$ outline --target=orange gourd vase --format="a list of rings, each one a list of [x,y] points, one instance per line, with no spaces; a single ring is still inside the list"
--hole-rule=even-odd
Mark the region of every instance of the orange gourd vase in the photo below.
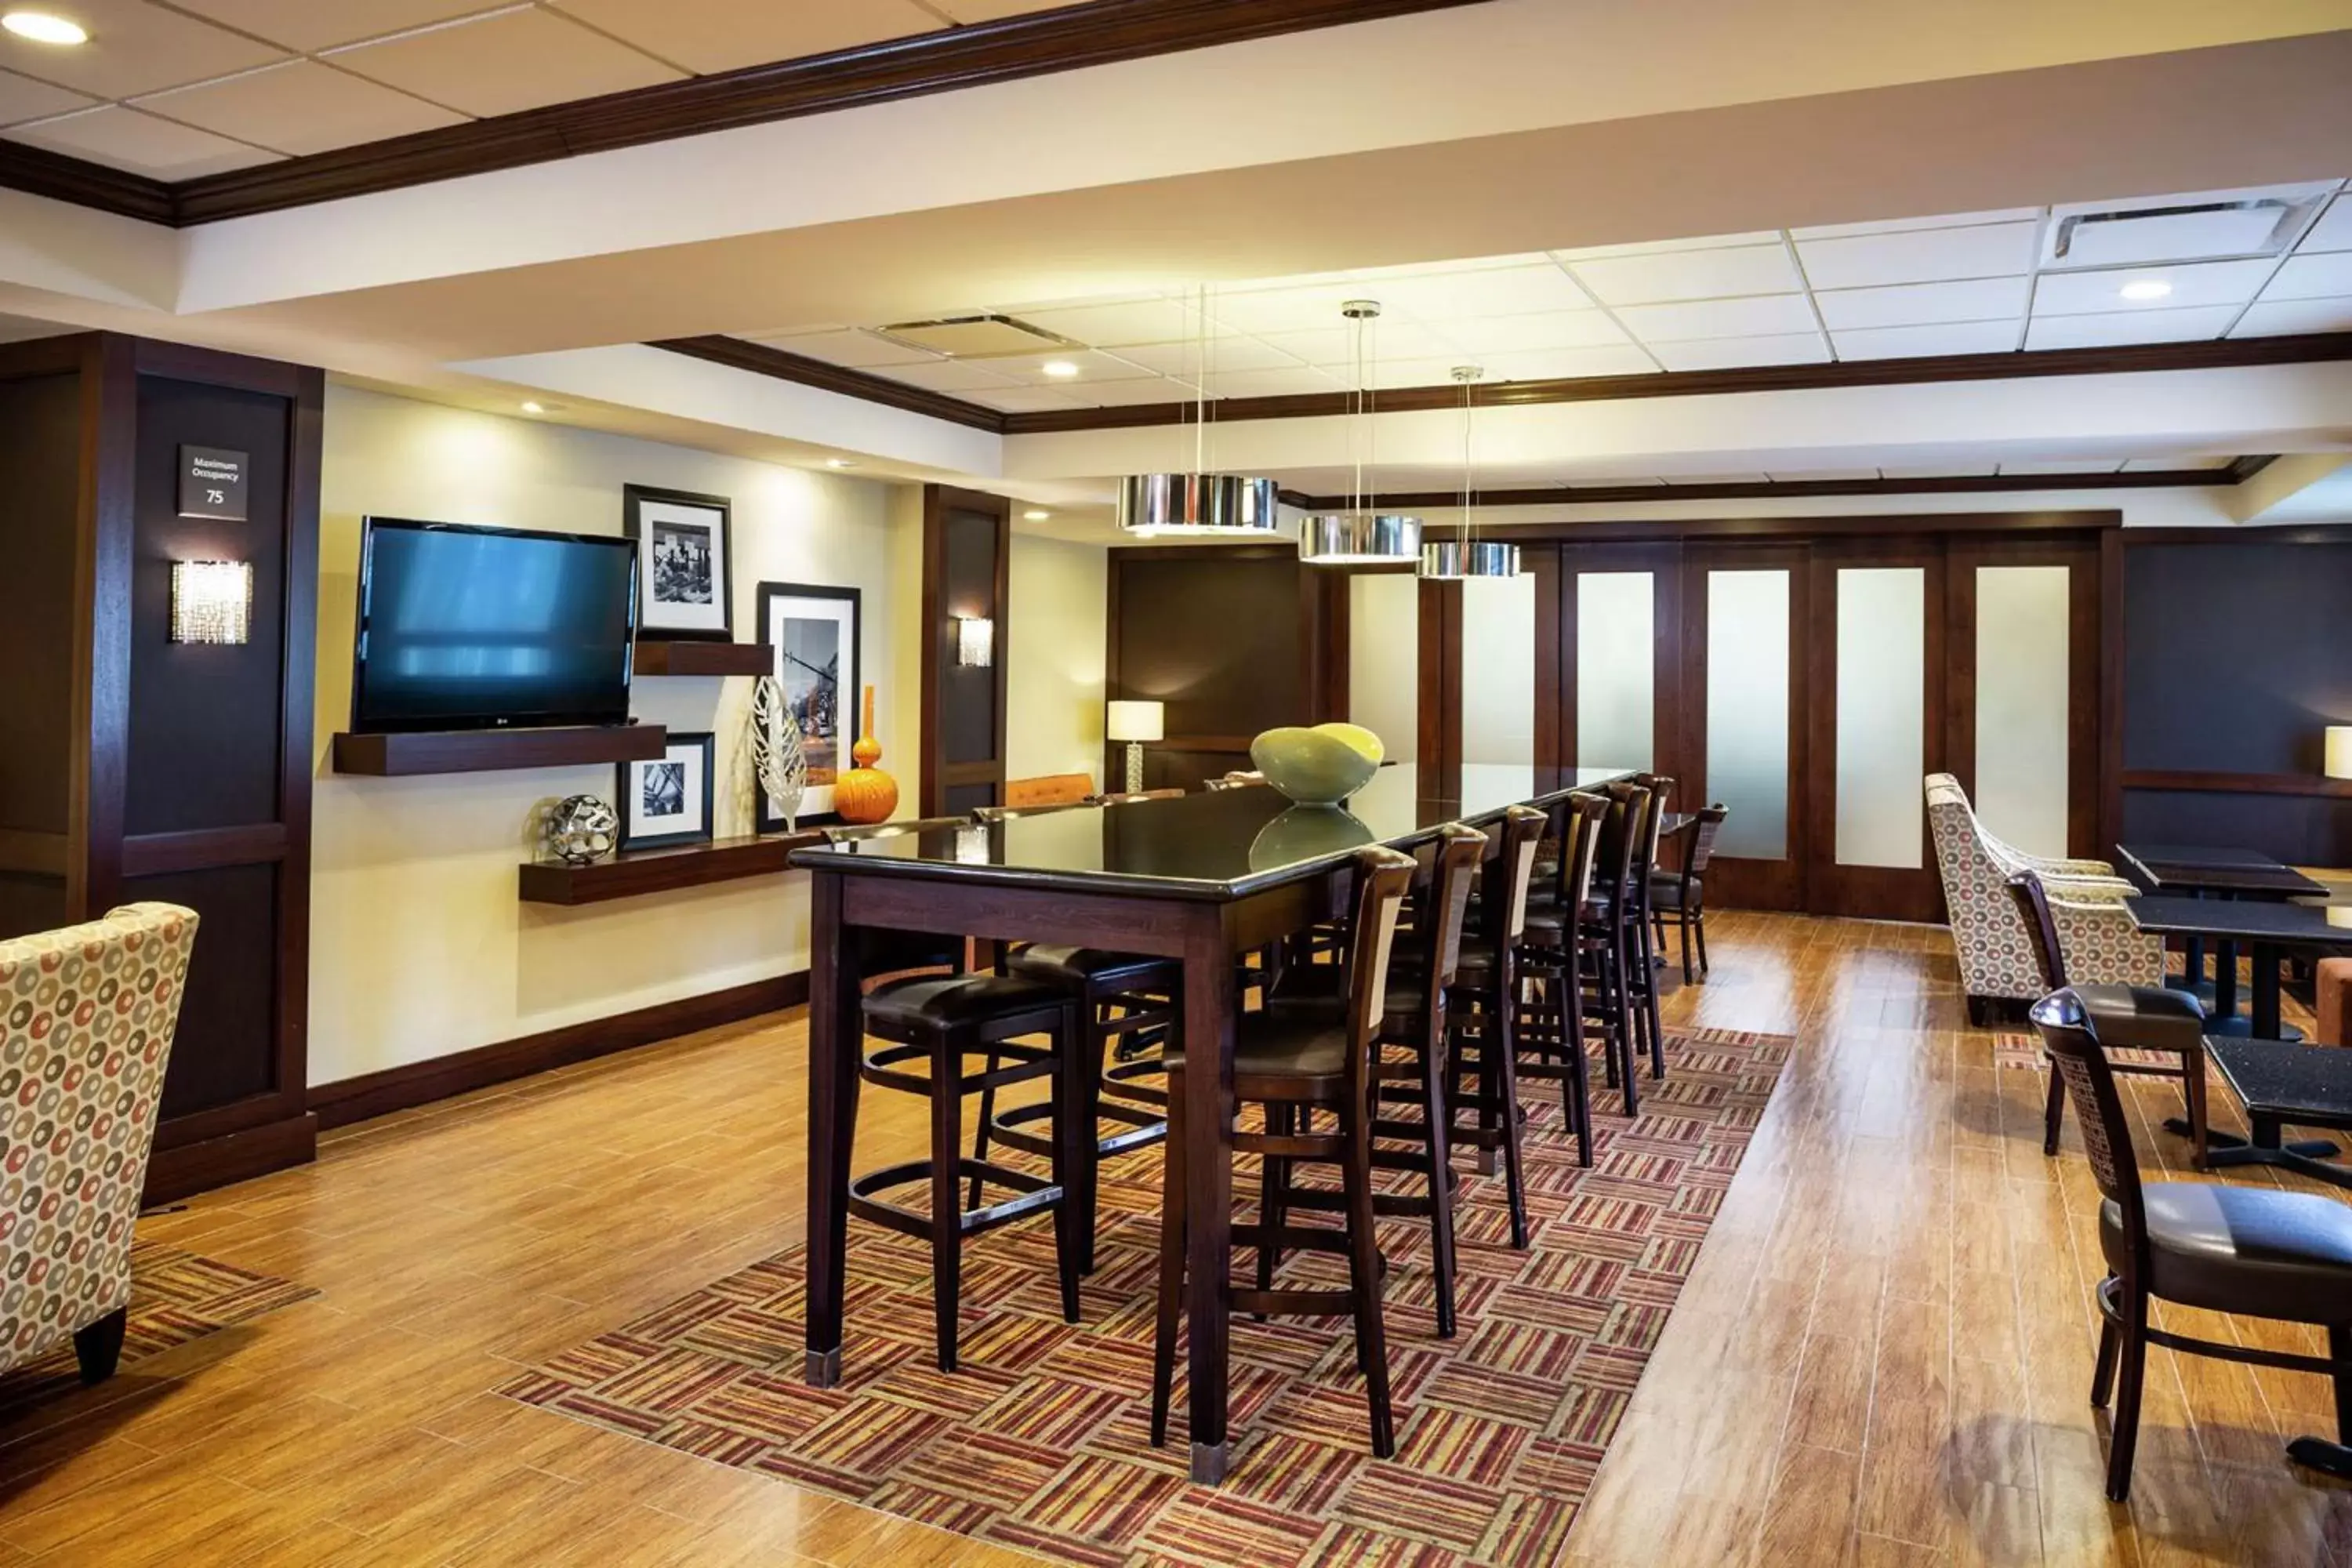
[[[875,689],[869,684],[864,689],[861,735],[851,751],[856,766],[838,777],[834,787],[834,808],[844,821],[856,826],[886,822],[897,808],[899,789],[893,776],[876,766],[883,752],[874,734]]]

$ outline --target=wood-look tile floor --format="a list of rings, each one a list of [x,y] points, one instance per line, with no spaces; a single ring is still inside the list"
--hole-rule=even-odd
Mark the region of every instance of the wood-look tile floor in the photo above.
[[[801,1239],[805,1030],[797,1014],[633,1053],[335,1134],[318,1164],[221,1192],[142,1223],[142,1235],[320,1288],[323,1297],[152,1358],[0,1431],[0,1563],[983,1564],[1027,1560],[489,1395],[510,1373]],[[2284,1563],[2352,1568],[2352,1489],[2305,1481],[2280,1456],[2284,1438],[2333,1420],[2322,1381],[2153,1352],[2137,1486],[2128,1509],[2103,1501],[2101,1430],[2089,1409],[2095,1197],[2080,1158],[2039,1153],[2039,1073],[1995,1066],[1994,1036],[1965,1029],[1947,938],[1927,928],[1721,914],[1712,978],[1668,998],[1669,1021],[1792,1034],[1798,1047],[1570,1542],[1581,1564]],[[919,1146],[919,1106],[898,1096],[867,1095],[860,1163]],[[2199,1331],[2285,1342],[2296,1330],[2215,1319]],[[2144,1157],[2177,1160],[2173,1142],[2144,1127]],[[2150,1119],[2167,1109],[2154,1086],[2137,1099]]]

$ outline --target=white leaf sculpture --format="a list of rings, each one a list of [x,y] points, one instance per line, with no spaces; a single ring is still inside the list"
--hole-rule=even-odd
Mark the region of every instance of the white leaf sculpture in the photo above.
[[[796,820],[807,786],[808,767],[803,738],[780,682],[771,676],[757,681],[751,708],[751,745],[755,776],[761,788],[775,804],[789,831],[797,831]]]

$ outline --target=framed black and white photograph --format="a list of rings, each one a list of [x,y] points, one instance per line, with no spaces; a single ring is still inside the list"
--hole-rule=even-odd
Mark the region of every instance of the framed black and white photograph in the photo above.
[[[854,741],[854,706],[859,688],[858,657],[862,602],[859,589],[762,582],[757,590],[760,639],[773,648],[776,676],[803,739],[807,765],[807,786],[797,818],[801,826],[834,821],[833,787],[839,773],[851,765],[847,752]],[[759,832],[784,831],[784,816],[762,791],[758,803]]]
[[[640,634],[650,637],[731,639],[730,501],[726,498],[630,485],[624,487],[625,534],[636,543],[639,554]]]
[[[662,758],[620,763],[616,790],[620,818],[619,847],[624,849],[657,847],[710,841],[713,837],[715,742],[713,734],[671,731]]]

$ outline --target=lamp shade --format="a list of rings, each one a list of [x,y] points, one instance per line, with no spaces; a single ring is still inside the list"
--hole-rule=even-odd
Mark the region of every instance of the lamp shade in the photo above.
[[[1108,704],[1107,738],[1111,741],[1130,742],[1159,742],[1163,738],[1163,704],[1157,700],[1112,700]]]
[[[1377,564],[1414,562],[1422,551],[1422,524],[1420,519],[1399,515],[1352,512],[1315,515],[1304,520],[1299,547],[1300,558],[1309,563],[1329,565]]]
[[[2352,779],[2352,726],[2330,726],[2325,731],[2324,773],[2328,777],[2337,779]]]

